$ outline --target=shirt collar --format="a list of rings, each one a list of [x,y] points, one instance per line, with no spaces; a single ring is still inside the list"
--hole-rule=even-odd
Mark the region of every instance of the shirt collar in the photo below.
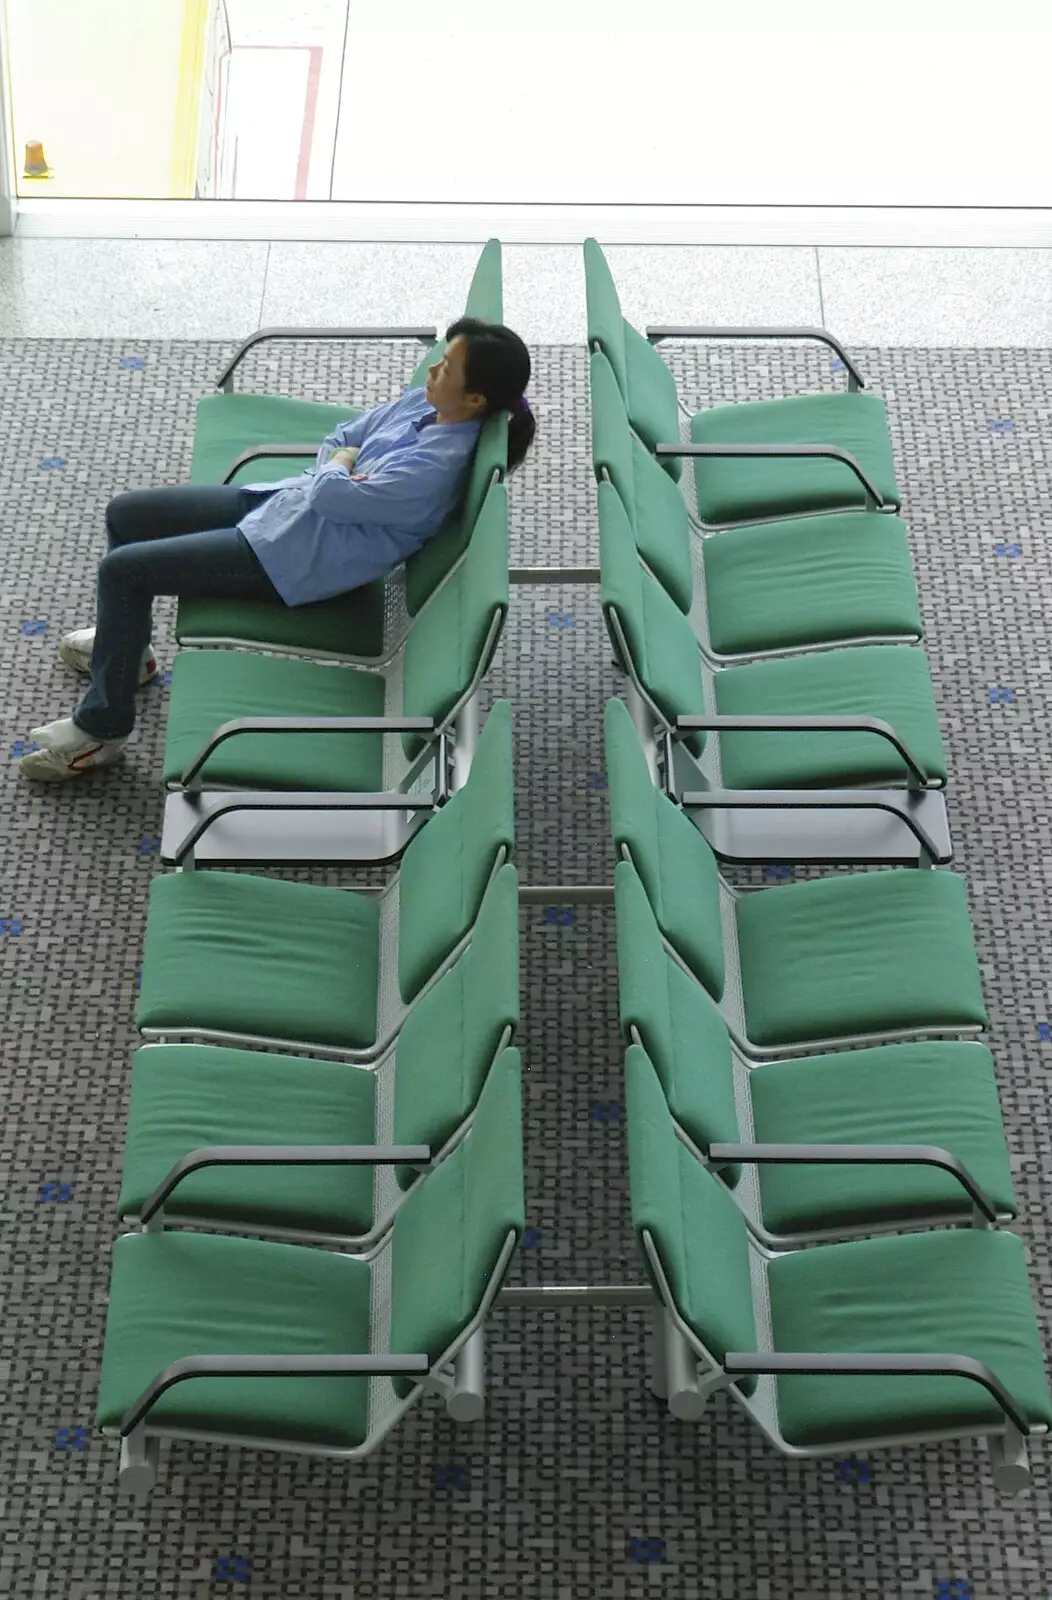
[[[418,434],[426,427],[436,423],[438,411],[432,408],[424,412],[422,416],[414,420],[412,425]],[[471,419],[462,423],[456,424],[448,424],[449,427],[455,427],[481,429],[481,422],[476,419]]]

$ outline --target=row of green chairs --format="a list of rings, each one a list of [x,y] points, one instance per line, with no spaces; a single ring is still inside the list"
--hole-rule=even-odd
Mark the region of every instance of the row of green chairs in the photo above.
[[[613,840],[620,1018],[624,1038],[632,1216],[650,1281],[661,1304],[652,1383],[676,1417],[699,1418],[710,1395],[726,1387],[779,1449],[790,1455],[840,1454],[905,1443],[982,1436],[990,1441],[997,1486],[1013,1492],[1030,1482],[1026,1441],[1048,1430],[1052,1408],[1021,1240],[996,1228],[1018,1213],[990,1051],[964,1036],[986,1026],[979,973],[962,880],[948,872],[888,871],[836,876],[741,893],[721,881],[714,856],[697,829],[655,784],[626,706],[612,699],[606,710],[606,755]]]
[[[396,859],[412,834],[445,798],[449,764],[470,761],[475,695],[499,642],[508,608],[507,414],[502,412],[483,425],[461,504],[442,530],[388,579],[325,601],[293,608],[262,602],[196,598],[179,600],[175,631],[180,647],[173,666],[163,763],[166,803],[160,855],[167,864],[181,864],[192,854],[208,864],[327,863]],[[271,481],[301,469],[336,422],[361,413],[352,407],[233,391],[233,375],[249,350],[272,338],[429,337],[434,329],[265,329],[246,341],[197,410],[193,482]],[[502,321],[501,249],[493,239],[482,252],[467,300],[467,313]],[[410,379],[410,388],[426,380],[426,368],[445,346],[438,340]],[[327,796],[362,796],[334,809]],[[412,797],[398,809],[398,793]]]
[[[136,1026],[146,1041],[133,1060],[119,1215],[134,1230],[115,1246],[97,1424],[121,1440],[121,1483],[142,1491],[153,1483],[162,1438],[206,1439],[356,1457],[372,1451],[408,1405],[428,1390],[442,1395],[453,1416],[469,1420],[482,1406],[482,1327],[523,1226],[520,1058],[511,1043],[518,1023],[518,915],[510,706],[498,701],[479,734],[476,692],[499,640],[508,605],[507,416],[483,426],[461,507],[436,537],[385,583],[295,610],[253,602],[180,600],[164,766],[168,794],[162,857],[179,868],[151,884]],[[246,340],[198,410],[192,478],[199,482],[271,480],[295,471],[350,408],[235,392],[232,378],[249,349],[273,337],[434,337],[434,330],[276,330]],[[384,887],[339,889],[199,867],[313,861],[399,865]],[[472,281],[467,313],[501,321],[501,247],[491,240]],[[318,812],[307,836],[294,826],[305,810]],[[422,383],[438,342],[410,380]]]
[[[367,1454],[420,1393],[434,1390],[464,1420],[479,1414],[482,1398],[482,1322],[498,1291],[523,1223],[520,1062],[511,1042],[518,1023],[518,883],[510,857],[515,840],[510,707],[498,701],[485,722],[466,781],[410,841],[391,884],[375,893],[214,871],[183,871],[156,878],[151,887],[137,1026],[149,1042],[135,1053],[119,1211],[138,1230],[116,1244],[97,1418],[100,1429],[121,1439],[121,1482],[138,1491],[153,1484],[161,1438],[193,1438],[349,1456]]]
[[[692,419],[696,437],[716,413],[724,441],[739,427],[739,453],[765,430],[797,455],[773,473],[753,459],[696,462],[699,485],[726,468],[719,506],[731,527],[717,533],[692,525],[688,505],[668,468],[679,456],[651,452],[662,427],[668,452],[678,449],[676,384],[657,350],[623,320],[606,260],[593,240],[584,248],[588,297],[593,466],[598,480],[601,600],[617,663],[627,673],[639,720],[652,730],[657,760],[669,793],[755,790],[748,817],[712,797],[698,822],[722,856],[742,861],[770,858],[772,842],[795,827],[794,854],[819,859],[946,862],[951,854],[944,799],[947,772],[931,677],[924,651],[910,645],[923,635],[915,579],[903,522],[886,510],[831,510],[823,484],[856,482],[847,468],[807,459],[839,435],[831,418],[864,415],[888,472],[891,458],[882,402],[857,391],[719,406]],[[791,803],[793,789],[824,792]],[[761,512],[778,512],[776,520],[747,523]],[[758,812],[782,811],[773,826]]]

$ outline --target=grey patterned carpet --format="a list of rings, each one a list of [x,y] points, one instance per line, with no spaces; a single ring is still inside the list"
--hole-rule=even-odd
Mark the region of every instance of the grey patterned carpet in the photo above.
[[[104,504],[120,488],[178,481],[189,469],[194,405],[230,352],[226,344],[0,341],[0,700],[7,764],[0,775],[3,1221],[0,1593],[16,1600],[194,1600],[214,1593],[341,1600],[606,1600],[652,1592],[710,1600],[913,1600],[1042,1600],[1052,1559],[1049,1463],[1038,1454],[1033,1494],[1017,1502],[994,1499],[982,1450],[969,1445],[794,1466],[777,1457],[723,1398],[700,1427],[673,1422],[644,1389],[646,1317],[637,1312],[499,1310],[490,1328],[490,1407],[486,1423],[459,1431],[431,1400],[414,1410],[374,1458],[356,1467],[182,1445],[163,1452],[159,1488],[145,1505],[117,1497],[115,1450],[91,1432],[115,1211],[147,887],[157,864],[164,684],[144,692],[137,739],[122,766],[55,790],[24,783],[13,765],[31,726],[70,711],[78,685],[55,658],[60,634],[91,619]],[[1052,370],[1047,351],[858,351],[864,373],[888,398],[951,768],[957,865],[969,875],[1003,1103],[1044,1330],[1049,1326],[1052,1012],[1047,947],[1052,932],[1048,739],[1052,694],[1049,440]],[[523,976],[529,1230],[518,1281],[638,1281],[628,1217],[610,912],[524,913]],[[515,708],[520,872],[526,882],[610,879],[600,734],[603,699],[617,690],[594,591],[567,587],[519,592],[488,693],[510,697]],[[513,562],[555,564],[595,560],[594,493],[590,469],[584,346],[534,349],[538,448],[512,484]],[[398,391],[414,357],[403,348],[355,352],[313,346],[253,357],[245,386],[369,404]],[[687,399],[747,398],[842,382],[814,349],[672,352]],[[172,601],[158,602],[156,644],[170,662]]]

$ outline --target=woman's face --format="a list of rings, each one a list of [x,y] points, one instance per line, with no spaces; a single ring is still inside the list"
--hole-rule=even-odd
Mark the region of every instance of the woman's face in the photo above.
[[[483,395],[466,395],[464,384],[464,363],[467,351],[466,341],[461,334],[449,343],[442,358],[430,366],[426,391],[429,402],[444,416],[451,415],[469,417],[476,412],[485,409],[486,403]]]

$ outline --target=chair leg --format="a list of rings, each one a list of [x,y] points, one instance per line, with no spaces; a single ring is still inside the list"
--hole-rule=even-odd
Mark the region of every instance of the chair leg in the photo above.
[[[994,1486],[998,1492],[1008,1495],[1015,1495],[1031,1488],[1031,1474],[1027,1449],[1024,1439],[1017,1430],[1009,1425],[1004,1435],[989,1435],[988,1442]]]
[[[485,1356],[483,1327],[479,1327],[462,1346],[454,1361],[453,1388],[446,1401],[447,1413],[457,1422],[465,1423],[481,1420],[485,1411]]]
[[[664,1324],[664,1357],[667,1386],[667,1403],[670,1414],[679,1420],[695,1421],[702,1415],[708,1397],[699,1388],[697,1357],[666,1312],[663,1316]]]
[[[145,1436],[144,1430],[141,1426],[121,1440],[118,1485],[122,1492],[138,1497],[144,1497],[152,1491],[156,1482],[159,1454],[159,1439]]]

